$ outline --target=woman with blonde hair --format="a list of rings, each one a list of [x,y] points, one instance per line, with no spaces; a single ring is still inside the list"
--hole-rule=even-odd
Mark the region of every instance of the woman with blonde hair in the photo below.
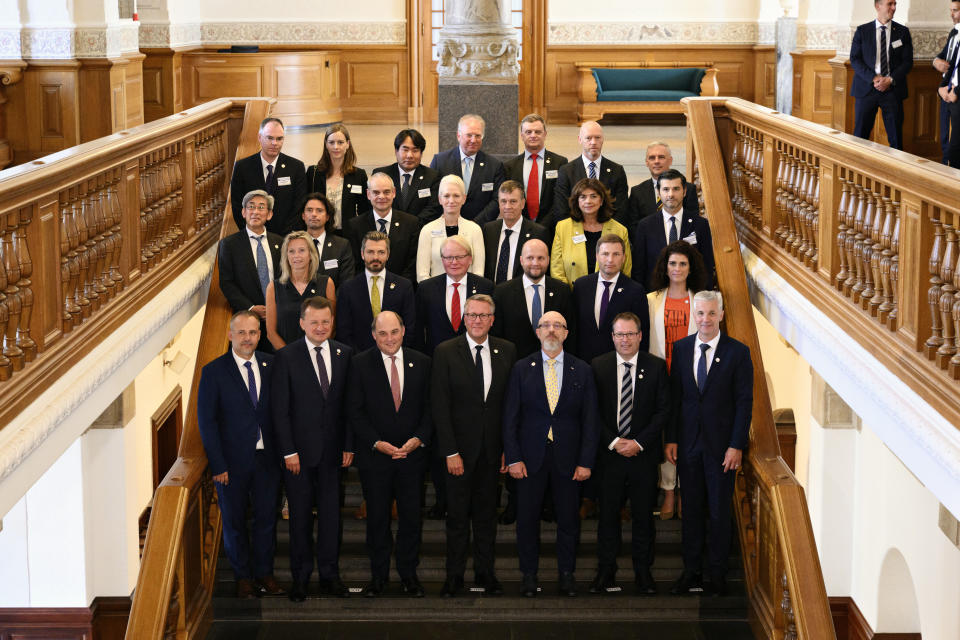
[[[448,237],[459,236],[472,247],[472,262],[468,272],[483,277],[485,252],[482,229],[479,225],[468,219],[461,217],[460,212],[466,198],[466,190],[463,180],[458,176],[450,174],[442,178],[439,187],[439,200],[442,210],[441,217],[428,223],[422,227],[419,237],[416,262],[416,272],[417,282],[421,282],[431,277],[444,273],[443,260],[441,250]],[[458,254],[449,259],[464,260],[471,256],[464,254]]]
[[[367,185],[367,176],[364,170],[356,166],[356,157],[347,128],[341,124],[335,124],[327,128],[324,137],[323,151],[320,159],[316,164],[309,167],[306,173],[307,191],[323,193],[331,203],[333,211],[333,227],[338,234],[348,220],[371,210],[371,205],[366,195]]]

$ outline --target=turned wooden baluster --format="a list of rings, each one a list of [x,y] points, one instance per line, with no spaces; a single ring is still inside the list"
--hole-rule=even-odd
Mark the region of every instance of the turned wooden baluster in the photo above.
[[[8,319],[3,330],[3,344],[2,353],[10,360],[14,372],[22,370],[25,363],[25,354],[17,344],[16,338],[17,328],[21,323],[22,301],[19,289],[16,284],[20,279],[20,266],[15,252],[14,236],[19,220],[19,215],[15,212],[4,215],[1,220],[3,227],[0,231],[0,261],[4,275],[2,279],[4,283],[3,292],[5,298],[8,314]]]
[[[838,255],[839,269],[834,278],[834,283],[837,288],[842,288],[842,284],[849,275],[847,257],[844,247],[845,247],[846,236],[849,228],[846,223],[848,212],[851,206],[851,186],[846,174],[846,169],[841,169],[839,175],[842,191],[837,210],[838,230],[835,243],[838,249]]]
[[[78,302],[83,306],[82,298],[87,300],[88,305],[85,309],[84,318],[86,318],[100,307],[99,297],[93,286],[93,272],[95,268],[95,260],[93,252],[95,229],[95,220],[93,214],[88,182],[80,182],[80,197],[76,209],[75,223],[77,227],[79,241],[77,251],[79,257],[80,271],[80,290],[78,294]]]
[[[733,194],[731,201],[732,209],[736,215],[742,215],[742,187],[741,183],[742,177],[742,133],[740,125],[736,125],[735,130],[735,141],[732,149],[731,174],[731,180],[733,187]]]
[[[138,188],[140,203],[141,268],[142,273],[149,270],[153,258],[153,254],[150,245],[148,218],[150,207],[148,196],[147,171],[146,156],[141,156],[138,161],[139,163],[139,173]]]
[[[776,244],[782,247],[786,231],[785,226],[784,195],[786,164],[784,153],[783,142],[777,141],[777,172],[775,184],[775,196],[774,200],[777,226],[774,231],[774,240]]]
[[[151,266],[155,266],[161,262],[163,255],[163,249],[161,245],[162,227],[166,208],[162,191],[162,185],[160,181],[160,168],[159,151],[154,151],[149,155],[151,168],[148,172],[148,181],[153,193],[152,209],[148,219],[148,225],[151,249],[154,254],[154,259]]]
[[[881,206],[874,227],[874,244],[871,251],[871,268],[875,290],[874,294],[867,302],[870,314],[877,317],[879,312],[879,308],[885,299],[885,288],[888,284],[883,280],[882,265],[885,255],[889,255],[889,238],[892,231],[893,219],[892,203],[889,197],[883,196],[881,200]]]
[[[69,216],[69,197],[68,190],[59,192],[60,250],[60,278],[63,301],[61,324],[62,331],[67,332],[72,328],[73,324],[72,316],[74,312],[75,301],[73,295],[70,279],[69,253],[70,249],[67,228],[67,220]],[[78,307],[75,313],[79,313]]]
[[[110,261],[110,275],[118,294],[123,288],[123,276],[120,271],[119,266],[122,248],[122,237],[121,226],[122,210],[119,193],[119,187],[122,176],[122,169],[116,168],[113,173],[108,193],[109,199],[112,223],[112,236],[113,240]]]
[[[10,311],[8,306],[12,302],[8,297],[6,293],[8,285],[8,280],[4,264],[5,260],[0,259],[0,329],[6,343],[6,335],[11,323]],[[14,371],[19,371],[23,366],[22,356],[17,366],[8,355],[8,351],[5,343],[3,348],[0,352],[0,381],[4,381],[10,379]],[[14,346],[14,353],[20,351]]]
[[[864,309],[868,308],[869,301],[875,294],[875,283],[872,268],[872,256],[874,244],[878,240],[880,231],[880,219],[883,214],[881,194],[883,186],[874,184],[873,203],[869,219],[865,218],[863,232],[864,237],[862,247],[863,279],[863,288],[860,293],[859,302]]]
[[[32,262],[29,252],[27,240],[27,233],[31,218],[31,207],[24,207],[19,212],[17,228],[14,233],[15,250],[19,265],[20,277],[17,286],[21,294],[21,317],[17,329],[16,343],[24,353],[26,362],[31,362],[37,356],[37,345],[30,335],[30,325],[34,298],[31,279],[32,273]]]
[[[864,186],[863,205],[854,224],[855,233],[853,247],[853,262],[856,267],[855,278],[850,288],[850,295],[854,302],[859,303],[860,294],[864,287],[865,273],[863,258],[863,246],[868,234],[867,230],[871,223],[875,207],[875,203],[872,190]]]
[[[925,351],[928,359],[934,359],[937,350],[943,343],[943,336],[939,308],[939,301],[943,282],[940,275],[944,249],[944,227],[940,220],[941,212],[936,208],[931,216],[931,222],[934,227],[933,241],[928,265],[930,277],[928,292],[928,303],[930,307],[931,327],[931,335],[925,342]]]
[[[956,288],[954,284],[954,277],[958,256],[957,245],[958,239],[955,225],[944,223],[945,237],[945,249],[940,270],[940,277],[942,281],[940,297],[937,304],[941,319],[943,342],[936,352],[936,364],[943,369],[947,368],[950,357],[957,353],[955,326],[953,322],[952,310]]]
[[[805,253],[804,260],[805,264],[812,269],[816,269],[818,260],[819,207],[820,202],[819,159],[813,158],[810,165],[811,175],[811,182],[807,200],[809,207],[807,222],[809,240],[807,249]]]
[[[954,269],[954,277],[953,281],[954,287],[954,301],[951,312],[953,325],[956,328],[960,327],[960,256],[958,256],[958,261]],[[960,379],[960,348],[955,348],[955,352],[948,362],[948,369],[950,376],[954,379]],[[960,344],[954,346],[960,347]],[[956,342],[960,343],[960,339]]]
[[[183,178],[181,169],[181,165],[183,157],[183,142],[177,142],[175,148],[175,156],[172,166],[172,174],[175,192],[174,205],[174,218],[173,233],[174,231],[177,246],[181,245],[184,239],[184,233],[181,226],[183,210]]]
[[[162,206],[163,215],[158,240],[164,259],[170,254],[172,238],[171,229],[173,221],[173,211],[174,203],[172,181],[170,174],[170,148],[165,148],[159,152],[162,158],[158,172],[158,179],[163,193]]]
[[[80,232],[80,225],[82,221],[81,187],[75,186],[70,189],[70,205],[68,213],[67,232],[70,244],[70,282],[74,292],[73,297],[78,308],[78,313],[74,314],[72,318],[74,326],[78,326],[82,320],[90,316],[90,301],[83,295],[84,279],[84,264]]]
[[[803,255],[807,247],[807,229],[805,223],[808,211],[808,204],[806,200],[806,196],[811,178],[809,167],[804,157],[805,153],[800,152],[797,159],[799,170],[800,179],[797,189],[797,198],[795,207],[796,213],[795,221],[796,227],[796,234],[791,247],[791,253],[796,257],[802,260]]]
[[[784,196],[785,232],[782,245],[785,250],[789,251],[795,238],[795,219],[796,187],[798,179],[798,170],[793,153],[791,148],[785,158],[787,163],[784,190]]]
[[[106,174],[101,172],[96,179],[96,186],[95,209],[97,236],[96,241],[96,272],[95,287],[104,304],[113,296],[112,281],[109,276],[109,251],[111,228],[108,213],[108,190]]]
[[[889,286],[890,308],[886,318],[887,327],[892,331],[897,331],[898,301],[899,251],[900,227],[899,203],[894,203],[895,217],[895,222],[891,237],[890,288]]]
[[[763,184],[763,172],[764,164],[763,143],[762,134],[756,131],[755,148],[754,193],[753,204],[753,219],[754,225],[758,228],[762,228],[763,223],[762,216]]]
[[[102,306],[106,301],[106,290],[101,281],[101,275],[103,260],[102,233],[104,224],[101,211],[99,186],[95,178],[89,181],[88,190],[88,197],[89,207],[85,213],[89,216],[86,220],[88,231],[88,239],[87,243],[90,267],[89,272],[89,284],[97,300],[97,307]]]

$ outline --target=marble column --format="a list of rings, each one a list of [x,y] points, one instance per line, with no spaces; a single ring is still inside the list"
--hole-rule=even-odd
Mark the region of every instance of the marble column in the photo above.
[[[776,109],[782,113],[790,115],[792,111],[793,85],[793,60],[790,52],[796,49],[797,41],[797,17],[782,16],[777,18],[776,25],[776,57],[777,61],[776,80]]]
[[[459,118],[466,113],[478,113],[486,122],[483,150],[500,158],[517,154],[518,75],[520,68],[517,59],[519,48],[514,30],[510,22],[510,6],[506,0],[451,0],[446,7],[438,45],[439,105],[439,149],[448,149],[456,144],[456,129]]]

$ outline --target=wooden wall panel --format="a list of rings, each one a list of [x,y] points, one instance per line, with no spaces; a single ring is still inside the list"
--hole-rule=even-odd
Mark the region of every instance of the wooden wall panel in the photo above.
[[[341,101],[344,117],[356,122],[386,122],[403,123],[407,122],[408,93],[407,89],[409,72],[405,46],[376,49],[357,49],[341,51],[343,69],[340,75]]]
[[[225,95],[248,96],[258,96],[267,95],[264,79],[264,69],[262,65],[227,65],[220,60],[203,57],[192,62],[191,81],[188,85],[186,104],[193,106]]]
[[[754,57],[754,102],[772,108],[776,105],[776,54],[774,45],[758,45],[753,47]]]
[[[801,50],[792,52],[794,81],[792,115],[825,125],[830,125],[832,118],[833,90],[833,75],[828,61],[836,55],[834,50]]]
[[[170,49],[143,49],[145,56],[142,66],[143,71],[144,121],[148,122],[168,116],[183,110],[182,50]]]

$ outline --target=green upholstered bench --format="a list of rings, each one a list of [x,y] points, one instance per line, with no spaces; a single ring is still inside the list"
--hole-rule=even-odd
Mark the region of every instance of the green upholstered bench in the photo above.
[[[718,96],[717,71],[711,63],[694,63],[688,62],[666,63],[640,62],[636,63],[576,63],[580,81],[579,90],[578,117],[580,121],[600,119],[606,113],[620,113],[641,114],[682,113],[681,98],[691,96]]]

